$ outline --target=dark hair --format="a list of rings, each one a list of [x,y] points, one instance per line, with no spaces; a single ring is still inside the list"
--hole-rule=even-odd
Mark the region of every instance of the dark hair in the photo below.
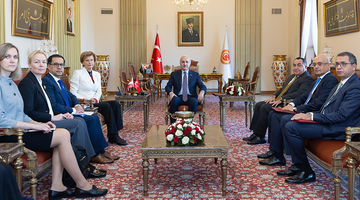
[[[307,62],[304,58],[300,57],[298,57],[293,60],[302,60],[303,64],[303,65],[307,66]]]
[[[58,54],[54,54],[52,55],[48,58],[47,63],[50,64],[52,63],[52,58],[59,57],[63,59],[64,60],[64,64],[65,64],[65,60],[64,57]]]
[[[338,54],[337,57],[342,56],[348,56],[349,58],[349,62],[352,64],[357,64],[357,60],[354,54],[353,54],[349,52],[342,52]]]

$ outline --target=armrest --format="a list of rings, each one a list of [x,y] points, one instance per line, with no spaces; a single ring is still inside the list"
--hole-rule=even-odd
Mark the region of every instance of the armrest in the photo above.
[[[12,135],[16,135],[18,139],[18,143],[23,143],[22,139],[23,133],[23,129],[12,129],[4,128],[0,128],[0,135]],[[1,137],[3,136],[0,136]]]
[[[351,139],[354,134],[360,134],[360,127],[347,127],[345,130],[346,138],[346,142],[351,142]]]
[[[89,104],[90,105],[90,109],[94,109],[94,105],[95,101],[91,99],[92,100],[87,100],[80,98],[78,98],[78,100],[82,106],[83,108],[85,104]]]

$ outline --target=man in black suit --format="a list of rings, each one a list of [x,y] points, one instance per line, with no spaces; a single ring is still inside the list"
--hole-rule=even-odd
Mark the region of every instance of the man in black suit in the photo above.
[[[197,31],[193,29],[194,23],[193,25],[194,19],[192,18],[187,18],[186,20],[188,28],[182,31],[182,42],[200,42],[199,35]]]
[[[299,184],[316,181],[316,176],[308,161],[304,146],[303,139],[314,139],[319,138],[326,139],[345,140],[345,128],[351,126],[360,126],[360,81],[355,71],[357,64],[356,58],[351,52],[343,52],[338,54],[335,63],[337,75],[341,80],[331,91],[327,99],[319,111],[307,113],[300,113],[293,116],[290,120],[307,120],[319,123],[301,123],[293,121],[286,123],[284,131],[284,135],[288,143],[291,144],[290,149],[293,164],[300,170],[295,171],[296,175],[290,177],[285,180],[286,183],[295,184]],[[289,169],[277,172],[283,175],[293,174],[290,168]]]
[[[170,113],[173,115],[180,105],[185,105],[189,106],[189,111],[193,111],[195,115],[198,103],[202,101],[206,92],[206,87],[201,80],[199,73],[195,72],[196,71],[188,70],[191,62],[189,56],[183,55],[180,60],[181,70],[178,70],[171,73],[171,76],[165,88],[167,93],[170,97]],[[199,95],[197,94],[196,87],[200,89]],[[171,123],[175,122],[175,119],[171,117]]]
[[[72,7],[68,8],[67,13],[67,32],[72,32],[72,28],[71,13],[71,8]]]
[[[283,104],[282,99],[293,99],[301,95],[307,91],[313,81],[312,77],[306,70],[307,68],[305,59],[298,57],[293,62],[293,72],[295,73],[288,77],[283,87],[275,93],[275,95],[267,100],[256,103],[255,108],[254,115],[250,126],[250,130],[253,130],[253,134],[250,136],[243,139],[244,141],[248,141],[247,145],[248,144],[252,145],[261,144],[266,142],[265,137],[266,131],[268,124],[268,116],[273,107],[282,106]]]
[[[327,98],[330,92],[334,86],[338,84],[336,77],[330,73],[330,59],[325,55],[322,54],[315,57],[312,65],[314,69],[315,74],[318,78],[311,86],[306,93],[295,99],[290,103],[282,109],[288,111],[293,111],[299,113],[304,113],[319,110]],[[291,117],[296,114],[271,111],[268,118],[269,126],[268,131],[268,135],[270,146],[270,150],[263,154],[258,155],[258,158],[267,158],[267,159],[259,161],[260,164],[265,165],[279,165],[284,166],[286,163],[283,153],[284,144],[288,152],[289,152],[287,143],[284,143],[282,131],[286,123],[290,121]]]

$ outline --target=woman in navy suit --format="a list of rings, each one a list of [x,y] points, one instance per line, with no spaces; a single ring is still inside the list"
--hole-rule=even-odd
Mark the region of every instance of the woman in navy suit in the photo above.
[[[100,73],[92,70],[93,67],[96,61],[96,55],[90,51],[86,51],[81,54],[80,58],[83,68],[79,70],[75,70],[72,77],[70,81],[70,92],[78,98],[82,98],[88,100],[94,100],[95,102],[94,106],[98,107],[98,111],[104,116],[106,125],[107,125],[108,137],[109,142],[118,144],[119,145],[127,145],[127,141],[118,136],[118,131],[123,128],[123,122],[121,114],[121,109],[120,104],[116,101],[107,101],[99,102],[102,93],[101,88],[101,77]]]

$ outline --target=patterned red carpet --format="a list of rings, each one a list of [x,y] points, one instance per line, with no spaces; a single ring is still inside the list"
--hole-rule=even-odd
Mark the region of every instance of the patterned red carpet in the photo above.
[[[221,177],[220,164],[214,164],[214,159],[159,159],[156,165],[153,160],[150,161],[149,180],[149,195],[145,198],[143,194],[143,187],[140,146],[146,134],[143,130],[143,113],[142,104],[137,104],[124,113],[124,129],[120,131],[120,135],[127,140],[129,145],[123,146],[110,145],[109,150],[114,154],[122,157],[113,164],[96,166],[108,170],[108,175],[101,179],[89,179],[90,182],[102,188],[108,188],[109,192],[106,196],[98,199],[221,199]],[[232,109],[226,105],[225,134],[231,146],[228,161],[227,196],[223,199],[334,199],[333,175],[311,161],[312,166],[316,173],[318,182],[300,185],[292,185],[284,183],[285,177],[276,176],[277,171],[286,167],[268,167],[259,165],[256,155],[268,150],[268,144],[249,146],[241,139],[251,134],[245,124],[244,103],[235,103]],[[218,98],[207,94],[206,99],[206,125],[220,125]],[[164,97],[150,104],[150,127],[157,124],[164,125]],[[46,199],[51,182],[51,170],[39,177],[38,195],[40,199]],[[347,185],[342,181],[340,199],[347,199]],[[30,198],[30,191],[25,183],[24,195]],[[292,160],[287,156],[288,167]]]

